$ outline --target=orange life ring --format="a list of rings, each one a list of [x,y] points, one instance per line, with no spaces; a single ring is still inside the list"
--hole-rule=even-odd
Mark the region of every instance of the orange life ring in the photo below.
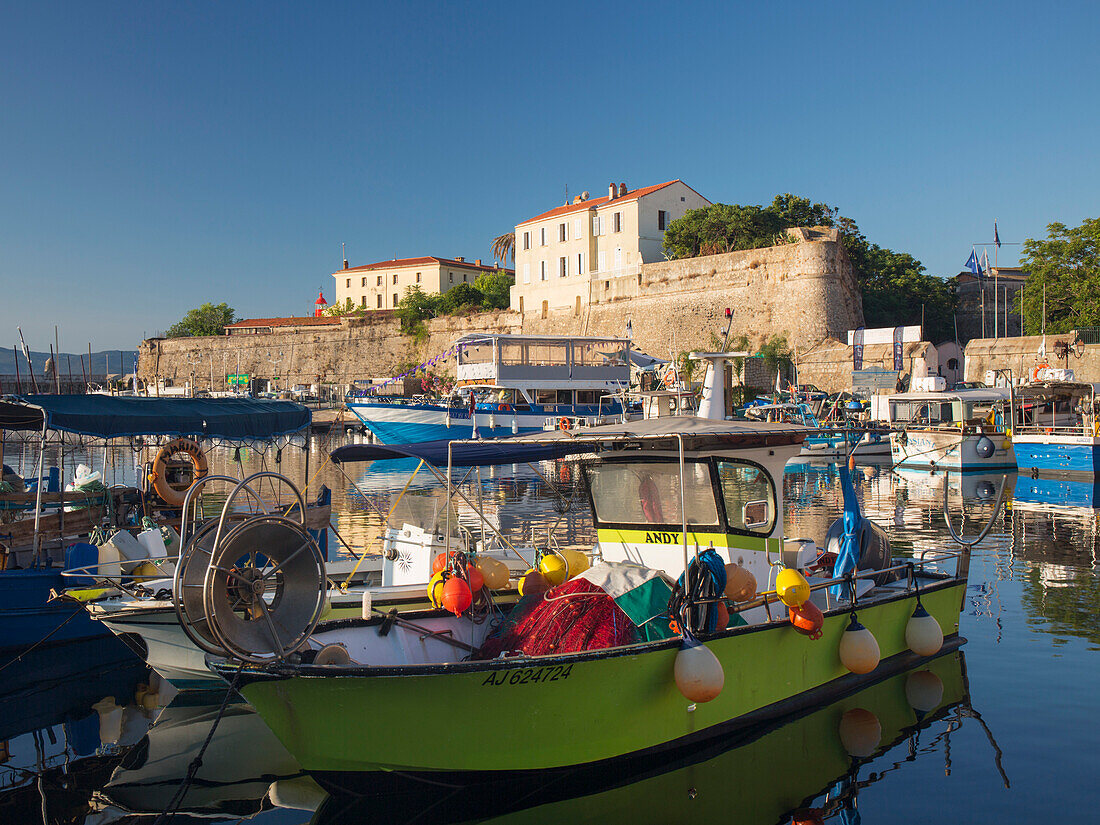
[[[667,371],[664,377],[663,382],[666,387],[671,387],[675,381],[675,374],[671,371]]]
[[[152,469],[149,478],[157,495],[169,505],[179,506],[183,504],[187,491],[194,482],[206,476],[209,469],[207,460],[198,443],[190,439],[180,438],[169,442],[160,448],[153,461]],[[170,482],[167,475],[168,462],[174,455],[187,455],[194,469],[193,479],[185,486]]]
[[[558,428],[563,431],[567,431],[571,429],[572,423],[569,418],[565,417],[560,417],[558,424]]]
[[[503,412],[510,412],[512,408],[509,404],[498,404],[497,410]]]
[[[1032,381],[1038,381],[1039,371],[1046,369],[1050,369],[1050,365],[1044,362],[1035,367],[1032,371]]]

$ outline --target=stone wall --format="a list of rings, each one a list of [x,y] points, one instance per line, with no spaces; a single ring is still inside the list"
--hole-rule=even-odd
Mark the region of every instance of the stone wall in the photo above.
[[[1011,369],[1015,378],[1029,377],[1041,361],[1038,354],[1043,341],[1043,336],[1022,336],[1024,337],[972,340],[965,346],[965,381],[984,381],[986,371],[997,368]],[[1057,368],[1068,368],[1074,370],[1075,379],[1086,382],[1100,382],[1100,345],[1085,345],[1077,350],[1082,353],[1080,358],[1070,352],[1067,359],[1057,359],[1055,351],[1057,342],[1073,343],[1076,337],[1075,332],[1056,335],[1051,334],[1046,337],[1046,363]]]
[[[146,381],[158,376],[178,386],[190,380],[196,389],[210,388],[212,372],[214,389],[221,389],[223,373],[243,373],[262,378],[279,378],[279,384],[349,383],[352,379],[389,376],[402,364],[419,363],[446,350],[459,336],[471,332],[489,332],[566,335],[624,336],[630,321],[636,349],[664,359],[692,349],[711,350],[713,337],[725,331],[725,308],[734,310],[731,339],[745,334],[754,350],[774,334],[780,334],[801,351],[819,344],[823,339],[840,337],[863,323],[861,301],[849,260],[834,230],[794,230],[799,241],[763,249],[643,265],[634,275],[591,281],[591,299],[558,310],[526,307],[524,312],[503,311],[434,319],[427,323],[429,336],[419,344],[401,333],[393,315],[347,318],[337,327],[277,331],[262,335],[147,340],[139,348],[139,371]]]
[[[853,347],[837,340],[828,340],[807,351],[798,353],[797,365],[799,382],[814,384],[827,393],[850,389],[852,385]],[[930,365],[933,373],[937,371],[939,360],[936,348],[928,342],[914,342],[903,345],[904,374],[926,376]],[[875,344],[864,346],[863,368],[893,369],[893,344]]]

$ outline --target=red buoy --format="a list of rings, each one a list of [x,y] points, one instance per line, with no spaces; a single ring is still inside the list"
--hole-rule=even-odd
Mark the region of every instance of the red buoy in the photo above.
[[[457,616],[469,608],[472,602],[472,595],[469,585],[459,577],[452,577],[444,583],[442,601],[443,607]]]
[[[467,575],[471,591],[475,594],[479,593],[483,589],[485,585],[484,577],[481,571],[472,563],[467,566]]]
[[[808,600],[799,606],[789,608],[789,617],[791,624],[796,631],[814,640],[821,638],[824,618],[820,609],[812,601]]]

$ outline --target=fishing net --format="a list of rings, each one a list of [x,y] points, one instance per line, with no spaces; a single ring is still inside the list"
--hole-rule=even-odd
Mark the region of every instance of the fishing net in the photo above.
[[[576,578],[544,593],[530,594],[518,602],[507,619],[483,644],[474,659],[492,659],[506,652],[538,656],[609,648],[644,640],[645,636],[609,594],[600,587],[582,578]]]

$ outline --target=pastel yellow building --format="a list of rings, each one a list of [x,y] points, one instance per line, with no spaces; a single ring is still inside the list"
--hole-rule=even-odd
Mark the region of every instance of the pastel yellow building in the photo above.
[[[709,206],[710,202],[679,179],[629,191],[624,184],[609,184],[607,196],[590,200],[587,192],[565,204],[521,223],[515,228],[515,284],[511,289],[511,308],[519,312],[534,312],[573,306],[578,311],[591,300],[592,283],[598,278],[615,278],[641,272],[641,264],[664,260],[662,245],[665,231],[670,223],[689,210]]]
[[[357,308],[371,310],[394,309],[409,287],[418,286],[427,294],[444,293],[460,283],[473,284],[479,274],[497,271],[497,266],[483,265],[480,259],[470,262],[461,257],[453,259],[427,256],[411,258],[396,259],[343,269],[334,273],[336,304],[345,305],[349,298]],[[512,270],[502,270],[510,274]]]

